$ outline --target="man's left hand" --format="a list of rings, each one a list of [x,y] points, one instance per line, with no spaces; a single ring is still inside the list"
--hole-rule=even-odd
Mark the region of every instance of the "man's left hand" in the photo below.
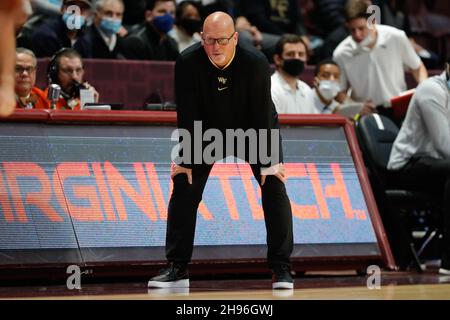
[[[285,184],[287,180],[285,173],[285,168],[283,164],[281,163],[280,163],[273,167],[276,167],[276,171],[275,173],[269,175],[273,175],[276,177],[282,182]],[[261,175],[261,186],[263,186],[265,182],[266,178],[267,175]]]

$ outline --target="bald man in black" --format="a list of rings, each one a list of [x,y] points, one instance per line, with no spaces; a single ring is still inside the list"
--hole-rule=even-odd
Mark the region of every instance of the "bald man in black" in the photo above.
[[[178,128],[189,131],[194,141],[194,121],[201,121],[203,130],[216,129],[224,133],[228,129],[268,129],[279,129],[278,118],[271,98],[270,87],[270,68],[267,59],[259,52],[251,48],[245,48],[237,45],[238,35],[235,31],[232,17],[222,12],[214,12],[205,21],[202,34],[202,43],[186,49],[177,60],[175,68],[175,82],[178,124]],[[172,167],[172,176],[174,187],[169,204],[166,243],[166,256],[170,266],[148,282],[149,287],[189,287],[189,279],[187,267],[192,255],[197,211],[206,182],[213,165],[207,163],[193,164],[194,155]],[[292,214],[289,200],[284,184],[286,180],[285,176],[280,142],[276,160],[265,164],[259,159],[253,164],[248,146],[244,160],[250,163],[254,175],[261,187],[263,208],[266,226],[268,247],[267,259],[273,274],[273,289],[293,289],[293,280],[290,273],[290,257],[293,247]],[[272,143],[269,132],[266,142],[270,151]],[[236,154],[226,154],[224,149],[224,156]]]

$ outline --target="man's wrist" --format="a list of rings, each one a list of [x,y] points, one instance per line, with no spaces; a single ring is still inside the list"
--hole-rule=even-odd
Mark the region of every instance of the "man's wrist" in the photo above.
[[[261,168],[260,173],[265,176],[270,175],[275,175],[281,171],[282,163],[279,163],[270,167],[265,168]]]

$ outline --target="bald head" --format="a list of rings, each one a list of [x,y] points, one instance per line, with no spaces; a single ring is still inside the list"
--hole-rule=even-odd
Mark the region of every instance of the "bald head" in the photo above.
[[[228,65],[233,58],[238,39],[238,35],[235,30],[233,18],[224,12],[215,12],[206,17],[203,27],[203,32],[201,33],[203,46],[210,60],[218,67],[222,68]]]
[[[205,33],[218,31],[216,32],[225,32],[229,34],[230,34],[235,31],[234,24],[234,22],[231,16],[223,12],[218,11],[211,14],[205,19],[203,27],[203,32]]]

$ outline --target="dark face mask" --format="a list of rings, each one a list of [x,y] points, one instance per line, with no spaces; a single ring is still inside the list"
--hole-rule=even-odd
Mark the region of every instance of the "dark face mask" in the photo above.
[[[199,32],[201,31],[202,23],[203,22],[199,19],[183,18],[178,21],[178,25],[185,30],[188,34],[192,36],[194,33]]]
[[[172,28],[174,23],[174,19],[172,15],[168,13],[164,14],[165,15],[155,17],[152,21],[153,25],[156,29],[157,30],[162,33],[166,33],[169,32]]]
[[[300,76],[303,72],[305,68],[305,64],[302,60],[294,59],[284,59],[283,62],[282,69],[288,74],[294,77],[296,77]]]

